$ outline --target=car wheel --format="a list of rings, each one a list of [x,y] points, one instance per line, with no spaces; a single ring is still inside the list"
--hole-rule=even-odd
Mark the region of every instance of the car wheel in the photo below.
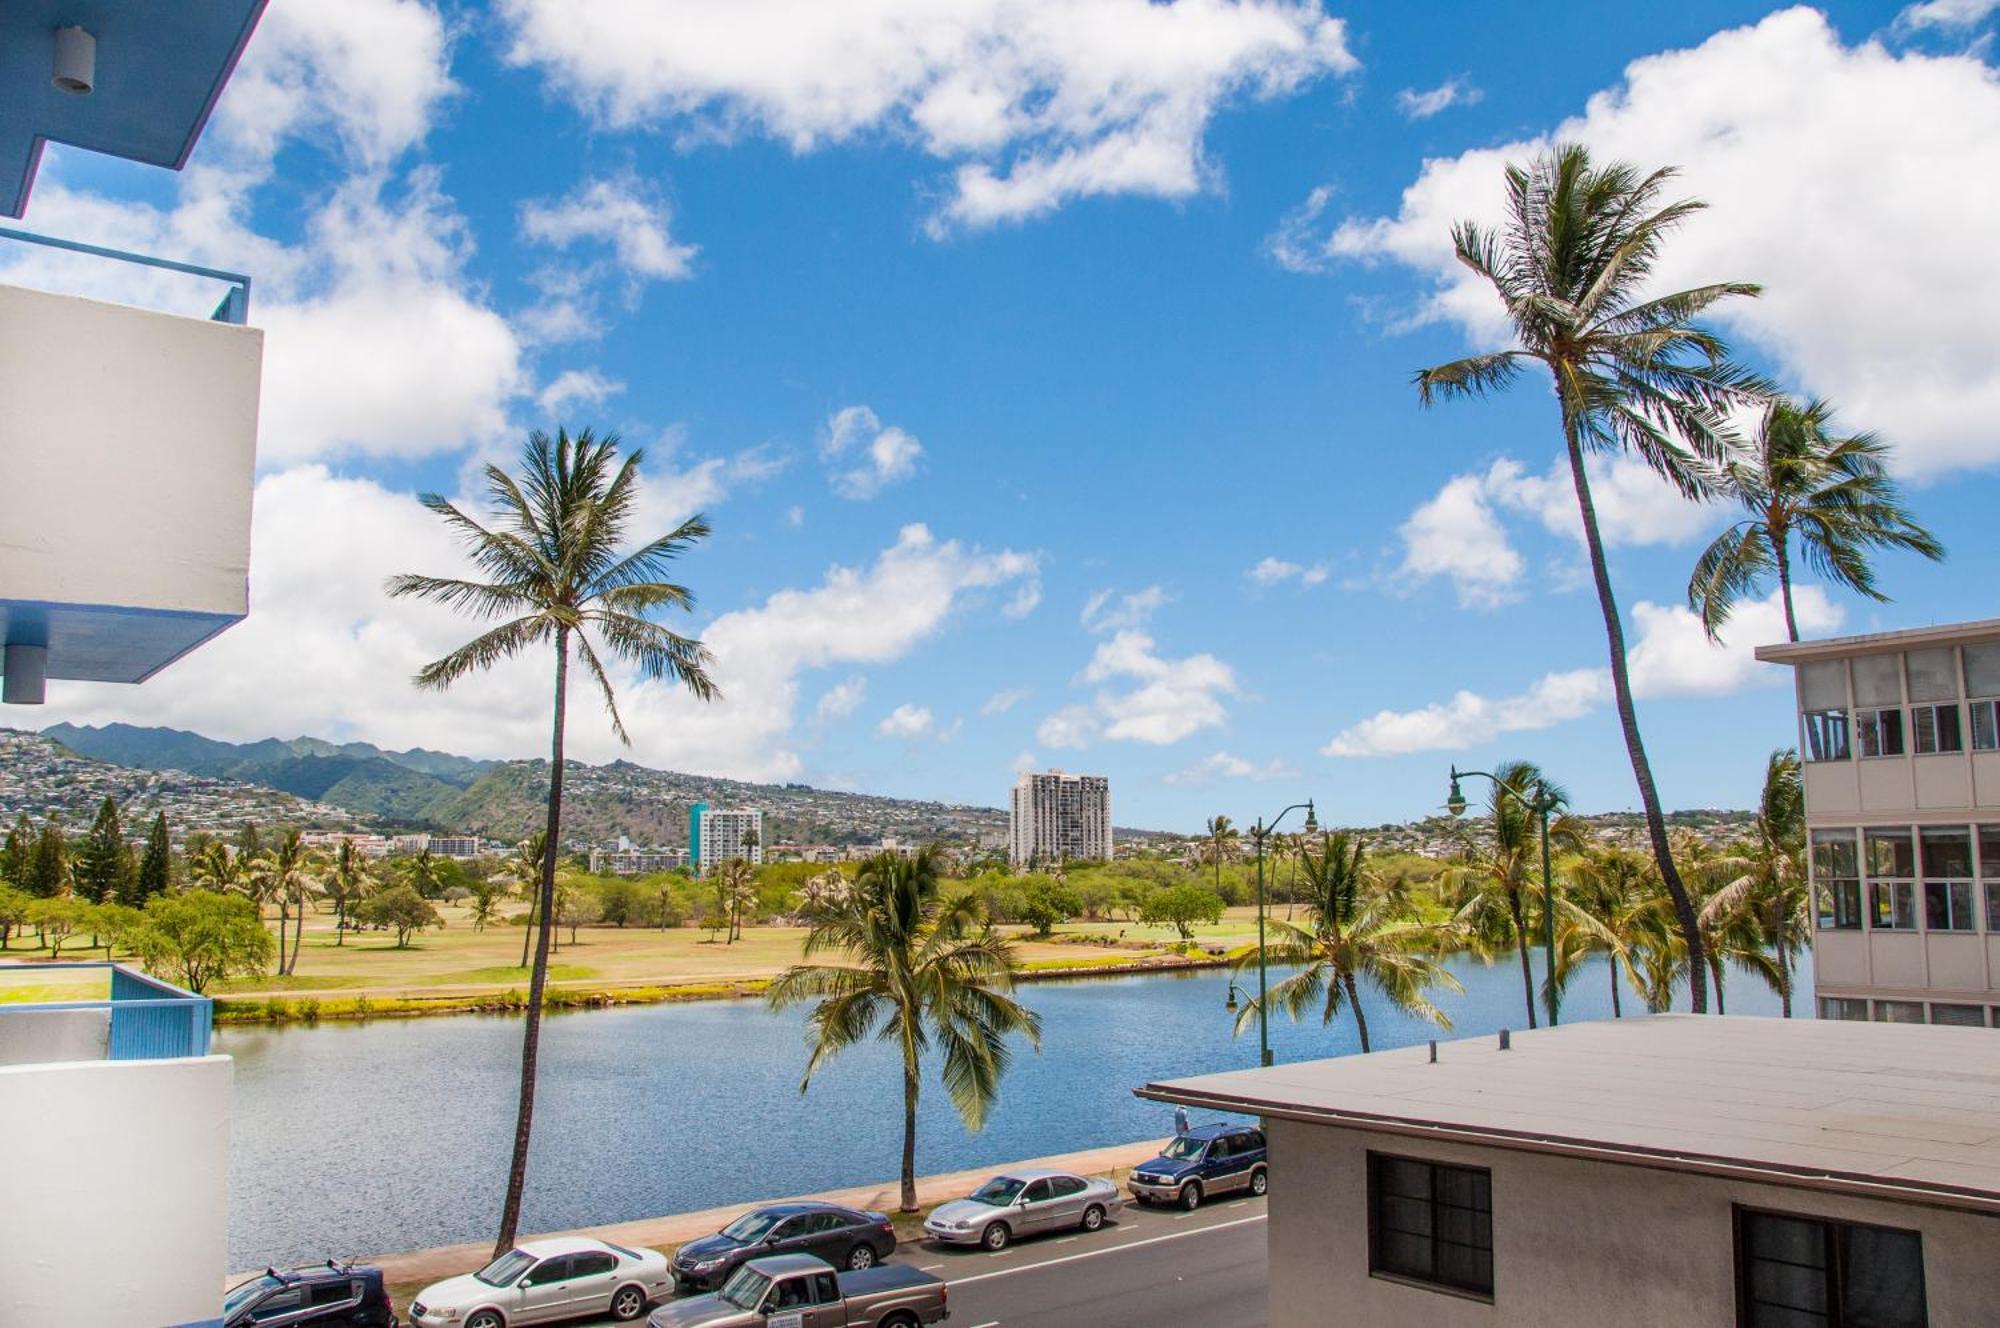
[[[981,1243],[987,1250],[996,1252],[1004,1249],[1010,1242],[1011,1232],[1004,1222],[993,1222],[982,1233]]]
[[[1082,1216],[1081,1229],[1087,1232],[1097,1232],[1105,1222],[1105,1212],[1101,1206],[1093,1204],[1086,1208]]]
[[[473,1315],[466,1321],[465,1328],[505,1328],[504,1321],[498,1313],[488,1310],[483,1310]]]
[[[1250,1191],[1253,1196],[1264,1196],[1268,1190],[1268,1179],[1266,1171],[1260,1168],[1252,1173],[1250,1184]]]
[[[1198,1181],[1189,1181],[1181,1191],[1179,1197],[1179,1204],[1186,1211],[1193,1211],[1199,1207],[1203,1198],[1202,1187]]]
[[[873,1247],[864,1243],[855,1245],[848,1254],[845,1263],[848,1270],[861,1271],[871,1267],[878,1261]]]
[[[647,1300],[644,1290],[640,1286],[628,1284],[619,1288],[610,1300],[610,1315],[616,1322],[630,1322],[639,1319],[645,1312]]]
[[[918,1328],[919,1320],[908,1313],[902,1312],[897,1312],[882,1320],[878,1328]]]

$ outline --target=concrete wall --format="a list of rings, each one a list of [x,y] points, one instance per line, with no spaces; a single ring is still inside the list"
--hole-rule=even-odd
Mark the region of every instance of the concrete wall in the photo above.
[[[63,1010],[39,1010],[23,1006],[7,1010],[0,1018],[0,1066],[103,1060],[107,1054],[110,1014],[109,1009]]]
[[[234,1064],[225,1056],[197,1059],[0,1067],[0,1122],[7,1139],[4,1200],[0,1200],[0,1324],[54,1328],[150,1328],[217,1321],[226,1269],[228,1110]]]
[[[1270,1328],[1580,1328],[1607,1325],[1698,1325],[1726,1328],[1736,1322],[1732,1203],[1922,1231],[1931,1328],[1991,1328],[2000,1300],[2000,1219],[1689,1175],[1272,1120],[1268,1124],[1273,1180],[1270,1203]],[[1370,1276],[1365,1156],[1370,1150],[1491,1169],[1495,1292],[1489,1303]]]

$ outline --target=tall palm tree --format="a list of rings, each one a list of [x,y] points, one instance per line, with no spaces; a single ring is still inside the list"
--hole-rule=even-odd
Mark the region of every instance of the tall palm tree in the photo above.
[[[1344,831],[1323,833],[1319,845],[1305,848],[1300,863],[1306,923],[1271,919],[1272,937],[1262,949],[1266,962],[1301,966],[1299,971],[1268,989],[1268,1005],[1287,1012],[1294,1021],[1318,1004],[1323,1024],[1331,1024],[1344,1007],[1352,1013],[1363,1053],[1371,1050],[1370,1035],[1360,997],[1360,983],[1367,982],[1400,1009],[1449,1031],[1451,1021],[1428,997],[1434,987],[1461,992],[1463,986],[1432,957],[1437,949],[1436,930],[1418,917],[1400,882],[1384,884],[1367,865],[1364,844]],[[1237,1033],[1255,1022],[1261,1003],[1251,999],[1239,1012]],[[1237,961],[1238,971],[1259,960],[1254,947]]]
[[[967,1128],[981,1129],[1012,1056],[1007,1037],[1021,1034],[1039,1051],[1041,1018],[1011,997],[1017,959],[1013,944],[992,930],[976,893],[943,894],[940,856],[927,847],[909,859],[886,853],[866,861],[846,892],[816,916],[804,945],[804,957],[838,954],[846,963],[800,963],[779,974],[767,996],[774,1010],[813,1001],[807,1021],[811,1048],[801,1093],[817,1070],[847,1048],[872,1038],[894,1043],[901,1054],[904,1116],[900,1206],[903,1212],[916,1211],[915,1144],[924,1055],[937,1044],[945,1087]]]
[[[1765,381],[1731,362],[1725,342],[1693,321],[1726,298],[1758,294],[1754,284],[1724,282],[1657,296],[1645,293],[1666,235],[1704,205],[1691,199],[1660,205],[1660,194],[1675,174],[1669,169],[1642,175],[1624,162],[1594,166],[1585,147],[1571,143],[1505,171],[1509,220],[1499,231],[1468,220],[1453,228],[1458,261],[1492,285],[1504,303],[1518,345],[1422,370],[1414,378],[1425,406],[1441,398],[1479,397],[1510,384],[1535,364],[1549,372],[1557,402],[1565,449],[1605,632],[1617,714],[1645,814],[1652,849],[1687,945],[1699,950],[1699,926],[1692,900],[1675,867],[1656,785],[1635,715],[1624,634],[1608,570],[1586,466],[1588,454],[1632,453],[1692,500],[1714,494],[1721,466],[1737,442],[1726,417],[1730,410],[1768,397]],[[1693,1009],[1707,1010],[1705,976],[1696,964],[1690,978]]]
[[[1804,560],[1816,574],[1879,602],[1889,598],[1877,588],[1867,554],[1874,548],[1900,549],[1941,561],[1945,549],[1904,507],[1899,488],[1884,468],[1889,445],[1871,433],[1836,436],[1829,404],[1817,399],[1802,403],[1780,399],[1769,404],[1745,457],[1730,462],[1725,473],[1725,490],[1751,515],[1718,536],[1699,557],[1688,587],[1688,605],[1699,613],[1710,639],[1715,639],[1737,603],[1776,576],[1790,641],[1800,640],[1793,602],[1792,540],[1795,535]]]
[[[239,851],[236,856],[236,887],[253,903],[261,920],[270,904],[276,903],[280,914],[277,973],[281,976],[286,972],[287,943],[289,923],[289,903],[272,855],[266,851]]]
[[[281,903],[280,976],[288,976],[295,972],[302,943],[304,917],[309,897],[315,886],[314,871],[317,859],[303,844],[301,832],[295,828],[286,831],[278,843],[265,857],[265,869],[269,877],[271,889]],[[282,932],[287,910],[297,913],[297,926],[288,963],[285,958]]]
[[[740,938],[742,915],[755,898],[756,871],[754,866],[744,858],[732,858],[717,866],[714,875],[719,907],[729,921],[728,944]]]
[[[1220,872],[1225,858],[1233,855],[1236,846],[1240,840],[1240,832],[1232,823],[1228,815],[1216,815],[1209,819],[1206,829],[1210,858],[1214,865],[1216,894],[1221,895]]]
[[[372,889],[374,882],[365,857],[356,851],[353,842],[343,838],[322,881],[322,891],[334,907],[336,914],[336,945],[342,947],[352,910]]]
[[[224,842],[211,838],[189,850],[189,875],[200,887],[219,893],[232,893],[241,890],[243,873],[241,860]]]
[[[1492,828],[1490,845],[1476,844],[1466,862],[1450,866],[1442,875],[1445,899],[1455,908],[1453,924],[1475,954],[1487,961],[1509,947],[1516,953],[1521,971],[1528,1029],[1537,1028],[1536,997],[1531,958],[1535,935],[1528,913],[1530,899],[1541,901],[1539,817],[1521,795],[1530,788],[1544,788],[1559,810],[1567,804],[1567,793],[1544,780],[1539,767],[1529,761],[1511,761],[1497,765],[1488,809]],[[1583,828],[1565,813],[1551,818],[1551,842],[1569,847],[1581,841]]]
[[[1715,912],[1718,924],[1725,918],[1744,918],[1757,953],[1770,955],[1770,968],[1755,964],[1753,970],[1767,973],[1781,1000],[1783,1017],[1792,1018],[1793,976],[1799,955],[1811,945],[1810,894],[1805,867],[1806,847],[1805,807],[1799,758],[1795,750],[1781,748],[1771,754],[1749,845],[1730,862],[1742,870],[1704,904],[1704,913]]]
[[[530,960],[530,943],[539,933],[539,889],[547,840],[545,832],[537,832],[517,844],[516,855],[509,867],[530,907],[523,933],[523,949],[520,967],[527,968]]]
[[[635,514],[642,451],[634,448],[620,463],[618,441],[584,432],[574,437],[533,432],[524,448],[519,478],[491,463],[484,468],[491,525],[483,524],[440,495],[426,493],[421,500],[460,537],[483,580],[406,574],[389,579],[388,594],[424,598],[478,618],[504,620],[419,672],[414,680],[421,689],[443,689],[471,674],[535,649],[553,647],[554,667],[548,803],[539,892],[540,915],[524,1030],[517,1117],[508,1185],[496,1243],[496,1256],[513,1246],[526,1178],[561,826],[566,701],[572,652],[600,693],[613,733],[628,746],[630,740],[617,709],[612,683],[593,639],[648,680],[674,680],[704,701],[715,696],[706,647],[652,620],[651,613],[693,607],[692,592],[664,579],[674,559],[711,531],[700,515],[627,553],[620,550]]]

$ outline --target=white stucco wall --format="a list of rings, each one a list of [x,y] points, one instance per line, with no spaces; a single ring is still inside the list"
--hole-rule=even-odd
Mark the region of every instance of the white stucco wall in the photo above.
[[[0,1131],[7,1141],[0,1205],[0,1325],[44,1328],[153,1328],[216,1321],[226,1272],[228,1111],[234,1063],[225,1056],[194,1059],[0,1067]]]
[[[1736,1321],[1732,1203],[1916,1230],[1923,1234],[1930,1328],[1988,1328],[2000,1320],[2000,1218],[1832,1196],[1801,1190],[1274,1120],[1268,1123],[1273,1179],[1270,1202],[1270,1328],[1602,1328],[1603,1324],[1732,1326]],[[1370,1276],[1365,1155],[1369,1150],[1489,1169],[1492,1175],[1495,1287],[1491,1304]]]
[[[8,1009],[0,1021],[0,1066],[102,1060],[107,1052],[110,1017],[108,1009],[67,1010],[38,1010],[31,1007],[19,1006]]]
[[[247,608],[251,495],[261,379],[262,330],[0,285],[0,532],[0,592],[9,600],[123,606],[241,615]]]

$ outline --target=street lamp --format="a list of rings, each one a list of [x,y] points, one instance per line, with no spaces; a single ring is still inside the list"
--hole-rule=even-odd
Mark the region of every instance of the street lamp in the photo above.
[[[1237,1012],[1239,1008],[1239,999],[1248,1001],[1248,994],[1231,979],[1227,985],[1225,1011],[1232,1014]]]
[[[1545,1002],[1549,1027],[1558,1025],[1559,1003],[1555,982],[1554,900],[1549,841],[1549,814],[1558,804],[1558,799],[1539,775],[1533,781],[1533,795],[1489,772],[1459,770],[1453,765],[1450,774],[1450,791],[1444,807],[1454,819],[1466,811],[1468,802],[1461,789],[1461,778],[1486,777],[1500,790],[1514,797],[1539,818],[1544,896]],[[1528,940],[1521,936],[1520,943],[1526,945]],[[1533,1012],[1530,1008],[1529,1015],[1532,1024]]]
[[[1268,1037],[1267,986],[1267,962],[1265,948],[1266,891],[1264,865],[1265,839],[1290,812],[1304,808],[1306,815],[1303,829],[1308,836],[1319,830],[1312,799],[1302,803],[1286,807],[1267,824],[1260,818],[1253,831],[1257,847],[1258,979],[1258,996],[1257,1005],[1261,1064],[1267,1068],[1274,1063]]]

